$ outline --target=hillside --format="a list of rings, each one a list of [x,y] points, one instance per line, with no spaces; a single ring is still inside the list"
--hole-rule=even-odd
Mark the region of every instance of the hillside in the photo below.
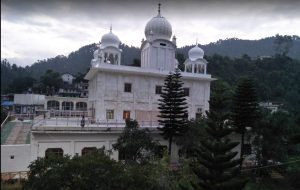
[[[29,67],[26,67],[26,72],[31,76],[37,79],[44,74],[46,70],[51,69],[54,71],[61,73],[68,72],[72,74],[76,74],[79,72],[83,73],[87,71],[90,66],[90,62],[92,58],[94,50],[96,49],[96,44],[91,44],[83,47],[76,51],[71,53],[67,56],[61,55],[56,56],[56,57],[38,61]],[[275,53],[273,44],[275,37],[271,37],[258,40],[242,40],[234,38],[234,39],[219,40],[219,41],[205,45],[200,45],[203,50],[205,51],[205,55],[210,56],[216,54],[233,58],[237,58],[242,56],[246,54],[252,58],[256,58],[260,56],[273,56]],[[123,51],[122,56],[122,65],[132,65],[134,59],[140,59],[140,49],[132,46],[130,47],[124,44],[121,44],[120,47]],[[293,45],[288,54],[289,57],[300,60],[300,38],[297,36],[293,36]],[[183,54],[185,59],[187,56],[188,51],[193,45],[188,46],[177,48],[177,52]]]

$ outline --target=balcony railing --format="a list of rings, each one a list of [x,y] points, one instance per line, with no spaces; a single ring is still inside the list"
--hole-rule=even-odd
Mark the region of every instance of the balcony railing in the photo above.
[[[84,118],[84,122],[82,122],[82,117],[47,117],[45,118],[41,118],[37,119],[33,122],[33,126],[34,128],[45,127],[82,127],[82,123],[84,123],[84,127],[112,127],[114,128],[125,127],[125,120],[116,120],[112,119],[104,120],[94,120],[90,117],[86,117]],[[158,127],[159,123],[156,121],[138,121],[140,127]]]

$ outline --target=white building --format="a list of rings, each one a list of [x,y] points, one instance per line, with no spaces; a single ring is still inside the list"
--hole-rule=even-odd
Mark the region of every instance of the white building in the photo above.
[[[61,75],[62,80],[63,82],[71,85],[73,82],[73,81],[75,78],[72,74],[68,73],[65,73]]]
[[[161,15],[159,7],[157,15],[148,21],[145,28],[145,32],[146,40],[143,40],[141,47],[141,67],[133,67],[121,65],[121,57],[122,51],[119,47],[120,41],[118,37],[111,31],[107,34],[103,35],[100,46],[94,53],[94,57],[91,61],[91,67],[85,78],[89,81],[87,107],[88,115],[85,119],[85,126],[80,128],[81,117],[70,117],[72,111],[76,111],[77,99],[73,102],[63,99],[48,99],[44,108],[54,110],[60,110],[65,105],[69,105],[68,110],[70,115],[66,117],[48,114],[46,118],[42,118],[35,120],[31,132],[31,138],[30,151],[26,151],[30,156],[30,160],[34,160],[38,157],[43,157],[50,153],[61,155],[66,154],[73,156],[77,154],[81,155],[88,151],[104,146],[107,150],[112,149],[112,145],[116,142],[124,127],[126,118],[136,119],[139,123],[141,127],[148,127],[154,139],[158,141],[161,145],[167,146],[168,142],[160,135],[156,127],[158,126],[157,117],[159,113],[158,106],[158,101],[166,76],[177,68],[178,62],[175,58],[176,44],[176,39],[174,35],[171,41],[172,33],[172,27],[168,20]],[[195,118],[209,109],[210,88],[210,84],[213,79],[206,71],[207,62],[203,57],[204,53],[202,49],[196,46],[189,51],[189,57],[186,61],[185,71],[181,72],[188,105],[188,116],[190,119]],[[172,149],[172,160],[176,160],[178,155],[173,153],[178,152],[178,148],[175,144]],[[13,164],[9,157],[5,157],[4,162],[9,164]],[[112,158],[118,159],[118,152],[113,152]],[[6,153],[12,156],[13,153]],[[18,157],[14,160],[20,160]]]
[[[175,35],[170,41],[172,34],[172,28],[167,19],[162,16],[159,8],[157,16],[154,17],[146,24],[145,31],[146,40],[142,40],[141,51],[141,67],[132,67],[124,66],[120,64],[122,50],[119,49],[120,39],[111,31],[102,37],[100,47],[94,53],[94,58],[91,62],[91,68],[84,79],[89,80],[89,93],[88,104],[92,119],[96,122],[100,122],[104,120],[115,122],[122,122],[129,117],[141,122],[157,123],[158,107],[158,101],[165,78],[171,72],[175,71],[178,63],[175,58],[176,44],[176,40]],[[187,96],[189,119],[195,118],[198,114],[203,113],[209,109],[210,83],[213,79],[206,72],[207,61],[203,57],[204,53],[202,49],[196,46],[189,51],[189,57],[186,61],[185,71],[181,74]]]

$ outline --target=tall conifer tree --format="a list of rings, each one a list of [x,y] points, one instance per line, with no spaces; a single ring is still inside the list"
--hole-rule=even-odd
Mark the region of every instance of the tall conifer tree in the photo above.
[[[239,82],[234,94],[233,98],[232,117],[232,121],[237,133],[241,134],[241,143],[240,158],[243,158],[244,154],[244,144],[247,127],[254,127],[255,120],[257,119],[258,115],[258,107],[257,98],[255,90],[254,83],[251,78],[242,78]],[[240,168],[241,166],[242,168],[242,162],[241,164]]]
[[[181,136],[186,131],[187,127],[187,109],[186,96],[184,92],[183,86],[183,82],[181,80],[181,75],[179,69],[176,69],[175,73],[171,73],[166,77],[164,85],[162,89],[161,97],[159,105],[160,114],[158,115],[159,119],[159,123],[162,127],[157,128],[162,131],[162,134],[165,139],[168,139],[169,143],[168,152],[170,156],[172,144],[174,137]]]
[[[216,190],[239,190],[244,188],[246,181],[239,176],[240,174],[238,166],[242,159],[234,159],[238,152],[232,152],[232,149],[240,143],[230,141],[229,136],[233,129],[228,126],[229,113],[228,108],[229,97],[224,85],[220,85],[218,85],[211,97],[210,104],[210,111],[206,112],[207,116],[207,126],[206,130],[209,137],[201,141],[201,145],[196,152],[196,162],[193,163],[193,170],[199,180],[198,184],[193,184],[195,189]]]

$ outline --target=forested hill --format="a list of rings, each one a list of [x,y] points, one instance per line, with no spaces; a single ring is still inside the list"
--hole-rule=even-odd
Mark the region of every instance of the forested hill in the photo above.
[[[218,54],[223,56],[227,56],[231,58],[236,58],[240,57],[245,54],[246,54],[252,58],[256,58],[262,56],[271,56],[275,55],[275,47],[274,43],[275,37],[269,37],[264,39],[256,40],[243,40],[235,38],[228,39],[224,40],[219,40],[216,42],[205,45],[199,46],[204,50],[206,55]],[[287,55],[292,58],[300,60],[300,36],[292,36],[292,47]],[[178,49],[178,52],[182,53],[186,56],[188,51],[192,46],[186,46]]]
[[[38,79],[44,74],[46,70],[50,69],[57,72],[61,73],[68,72],[72,74],[77,74],[78,72],[85,73],[90,66],[90,62],[92,58],[94,50],[96,49],[96,44],[91,44],[86,46],[85,46],[76,51],[71,53],[67,56],[61,55],[51,58],[40,60],[30,66],[25,68],[26,72],[33,78]],[[259,40],[250,40],[232,39],[220,40],[216,42],[205,45],[200,45],[204,50],[206,55],[210,56],[211,55],[216,54],[232,58],[236,58],[240,57],[245,54],[252,58],[256,58],[260,56],[271,56],[275,54],[274,43],[275,37],[270,37]],[[120,47],[123,51],[122,56],[122,65],[132,65],[135,59],[140,59],[140,49],[136,47],[130,47],[122,43]],[[288,56],[292,58],[300,60],[300,38],[297,36],[292,36],[292,46],[289,51]],[[187,52],[194,45],[182,47],[177,49],[177,52],[183,54],[181,62],[187,57]],[[1,69],[1,74],[3,74]]]

